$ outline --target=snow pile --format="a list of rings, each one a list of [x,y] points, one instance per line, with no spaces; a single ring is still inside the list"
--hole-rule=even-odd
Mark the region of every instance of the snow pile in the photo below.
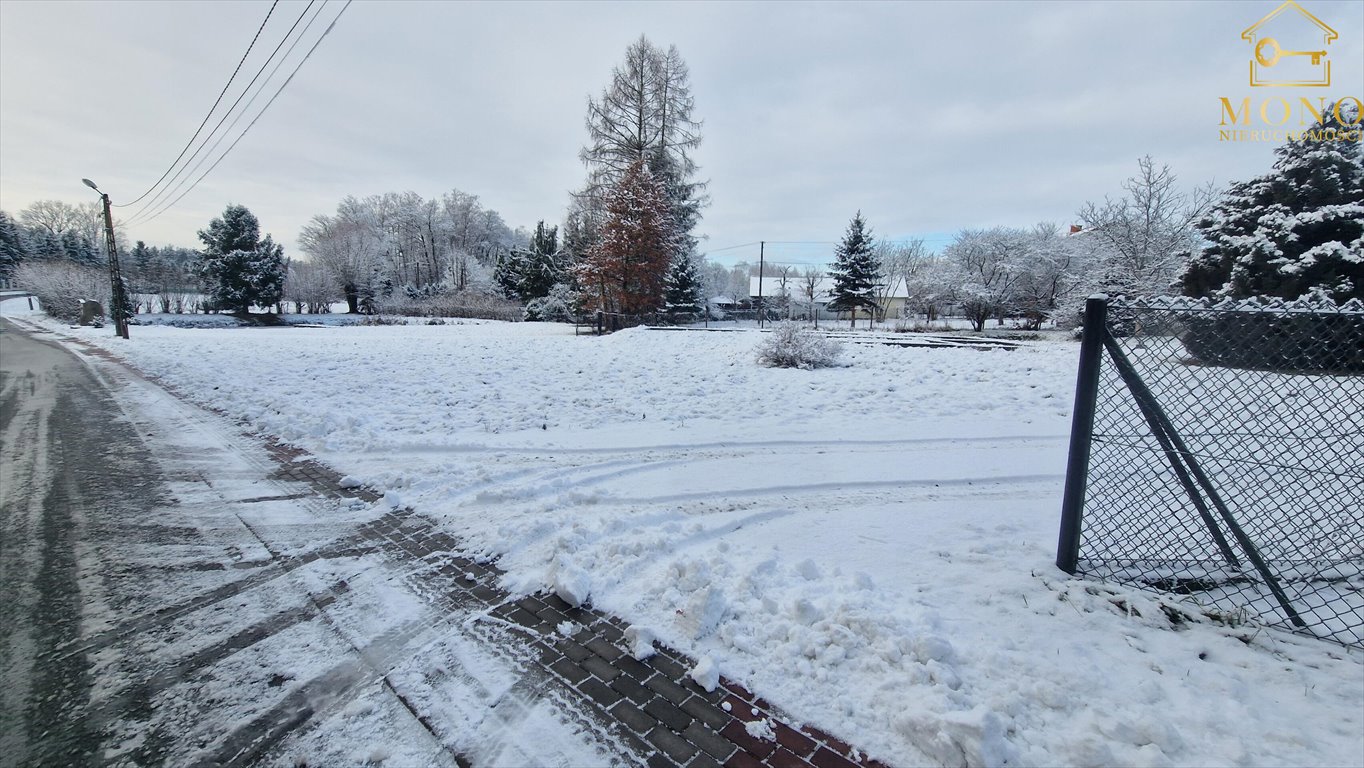
[[[706,691],[714,691],[719,683],[720,674],[719,667],[710,656],[702,656],[694,667],[689,671],[689,675],[694,682]]]
[[[484,323],[479,325],[248,330],[144,328],[131,343],[112,343],[108,330],[65,330],[104,345],[176,389],[313,452],[359,483],[390,492],[464,541],[470,556],[496,558],[510,590],[548,591],[613,612],[635,626],[631,651],[645,655],[657,639],[695,657],[698,684],[730,676],[777,705],[892,764],[1201,765],[1364,764],[1364,663],[1357,652],[1271,630],[1222,624],[1188,604],[1068,578],[1053,566],[1077,348],[1071,343],[1034,343],[1013,351],[848,345],[845,367],[796,372],[756,366],[751,355],[759,334],[632,330],[604,338],[578,338],[553,325]]]
[[[656,639],[655,635],[651,630],[635,625],[631,625],[623,632],[631,657],[641,661],[655,655],[657,651],[654,646]]]

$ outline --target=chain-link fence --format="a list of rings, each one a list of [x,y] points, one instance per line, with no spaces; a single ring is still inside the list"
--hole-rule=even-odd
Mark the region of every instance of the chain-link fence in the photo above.
[[[700,313],[678,312],[660,312],[640,314],[629,314],[597,311],[579,314],[575,318],[575,333],[579,335],[586,333],[600,335],[641,326],[670,326],[698,322],[702,317]]]
[[[1181,594],[1225,615],[1283,627],[1353,646],[1364,646],[1364,303],[1252,301],[1219,303],[1169,298],[1132,302],[1095,297],[1088,301],[1057,565],[1069,572]]]

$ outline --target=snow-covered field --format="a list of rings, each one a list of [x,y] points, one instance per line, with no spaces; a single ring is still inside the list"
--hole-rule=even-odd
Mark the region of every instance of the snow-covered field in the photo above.
[[[60,329],[100,345],[188,396],[290,441],[444,524],[475,552],[495,556],[515,591],[552,590],[614,612],[735,679],[779,706],[896,765],[1364,765],[1364,658],[1356,651],[1272,630],[1221,626],[1191,608],[1175,623],[1150,594],[1070,579],[1053,567],[1077,345],[1037,341],[1013,351],[847,345],[844,368],[811,371],[763,369],[753,362],[758,333],[627,331],[603,338],[576,337],[564,326],[465,321],[443,326],[258,329],[134,328],[131,342],[113,339],[109,329]]]

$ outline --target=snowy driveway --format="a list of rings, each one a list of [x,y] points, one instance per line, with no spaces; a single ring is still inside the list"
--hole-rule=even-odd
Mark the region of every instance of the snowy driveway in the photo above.
[[[488,608],[475,600],[430,595],[428,564],[393,546],[392,514],[364,499],[345,503],[319,496],[305,474],[285,472],[219,418],[186,405],[116,366],[92,358],[93,367],[6,324],[0,332],[4,363],[0,379],[2,553],[0,657],[4,719],[0,734],[0,764],[292,764],[297,759],[313,764],[455,765],[458,758],[484,764],[602,764],[634,759],[596,726],[562,704],[498,625],[468,621]],[[486,716],[501,701],[500,716]]]

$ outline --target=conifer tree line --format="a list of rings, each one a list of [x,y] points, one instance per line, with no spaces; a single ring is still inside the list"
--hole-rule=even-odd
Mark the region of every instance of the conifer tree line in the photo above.
[[[0,209],[0,281],[33,291],[51,313],[66,320],[78,318],[80,301],[96,300],[106,307],[110,305],[107,254],[102,207],[98,202],[75,205],[55,200],[41,200],[21,210],[16,217]],[[116,224],[115,237],[130,305],[123,308],[125,316],[135,310],[168,312],[192,310],[200,290],[196,270],[199,254],[191,249],[174,246],[150,246],[139,240],[130,248],[124,229]],[[130,297],[142,293],[140,305]]]

